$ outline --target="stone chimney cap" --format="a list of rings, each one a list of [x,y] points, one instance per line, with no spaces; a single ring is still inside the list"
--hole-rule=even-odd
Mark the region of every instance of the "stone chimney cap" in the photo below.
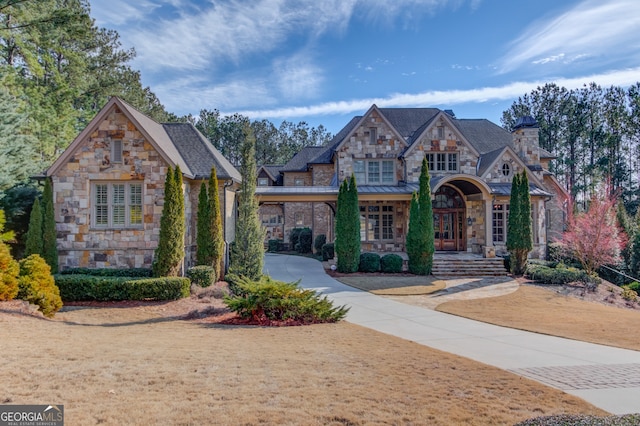
[[[513,130],[514,130],[525,127],[528,128],[537,128],[539,127],[537,122],[533,117],[529,116],[523,116],[518,119],[515,125]]]
[[[449,109],[445,109],[444,112],[453,118],[455,118],[455,114],[454,114],[453,110]]]

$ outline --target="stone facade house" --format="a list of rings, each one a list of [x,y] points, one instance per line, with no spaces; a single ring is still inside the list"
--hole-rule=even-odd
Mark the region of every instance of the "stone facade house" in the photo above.
[[[283,166],[262,166],[259,170],[257,191],[262,221],[267,229],[267,238],[282,238],[287,241],[290,230],[296,227],[311,227],[314,235],[325,234],[329,242],[335,238],[334,219],[339,183],[354,174],[357,180],[360,209],[362,251],[404,252],[408,225],[411,194],[417,190],[422,160],[426,157],[430,168],[436,251],[470,252],[489,257],[506,252],[506,236],[511,184],[514,174],[526,170],[530,184],[534,246],[531,257],[545,257],[547,243],[562,231],[567,193],[549,171],[549,163],[555,156],[539,147],[537,123],[530,117],[521,119],[511,133],[486,119],[457,119],[452,112],[431,108],[378,108],[375,104],[362,116],[354,117],[333,139],[326,147],[306,147]]]
[[[164,200],[164,183],[168,168],[178,165],[183,173],[186,227],[184,269],[195,264],[197,204],[201,183],[209,178],[211,167],[216,167],[225,242],[234,241],[236,208],[235,194],[241,178],[239,173],[192,124],[184,123],[159,124],[118,98],[113,97],[44,174],[52,180],[56,221],[60,268],[81,267],[99,268],[110,267],[151,267],[159,236],[160,219]]]

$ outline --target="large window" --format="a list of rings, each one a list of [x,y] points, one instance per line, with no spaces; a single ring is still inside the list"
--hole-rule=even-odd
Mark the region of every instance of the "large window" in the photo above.
[[[264,226],[274,226],[279,225],[283,223],[283,216],[278,214],[262,214],[261,217],[261,221]]]
[[[114,163],[122,163],[123,153],[123,145],[122,140],[112,140],[111,143],[111,162]]]
[[[426,154],[428,165],[430,171],[451,172],[458,172],[458,153],[436,153],[430,152]]]
[[[393,206],[389,205],[370,205],[366,206],[360,206],[360,219],[361,241],[370,241],[393,240],[393,223],[394,219]]]
[[[395,179],[394,160],[355,160],[353,164],[353,169],[357,184],[361,185],[368,184],[377,184],[390,185],[395,183]]]
[[[93,213],[92,222],[93,226],[101,228],[114,228],[141,227],[143,223],[142,204],[142,183],[131,183],[101,182],[92,184]]]
[[[507,229],[509,208],[509,204],[493,204],[493,242],[506,242],[506,233]]]

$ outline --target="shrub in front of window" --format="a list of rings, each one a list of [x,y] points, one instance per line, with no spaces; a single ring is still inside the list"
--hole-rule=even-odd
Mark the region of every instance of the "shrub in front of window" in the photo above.
[[[312,234],[312,229],[308,228],[304,228],[300,231],[299,238],[299,247],[298,251],[301,253],[312,253],[312,241],[313,243]]]
[[[272,239],[268,240],[268,250],[270,253],[274,253],[280,251],[282,251],[283,247],[283,240],[279,239]]]
[[[327,243],[326,242],[326,235],[324,234],[321,234],[317,235],[314,241],[314,247],[316,254],[321,254],[322,252],[322,246]]]
[[[380,256],[376,253],[363,253],[360,255],[359,266],[359,272],[378,272],[380,269]]]
[[[337,257],[337,271],[345,273],[352,273],[358,270],[360,251],[361,251],[360,230],[360,217],[358,201],[357,186],[355,176],[352,174],[350,179],[345,179],[342,183],[338,195],[336,217],[336,226],[335,253]]]
[[[431,274],[433,262],[433,255],[435,251],[434,238],[433,214],[431,201],[430,178],[426,158],[422,160],[421,174],[419,180],[419,191],[413,194],[410,206],[410,217],[409,228],[407,233],[406,244],[408,258],[408,266],[409,272],[419,275],[427,275]]]
[[[68,268],[63,270],[58,274],[67,275],[87,275],[105,277],[134,277],[147,278],[152,276],[152,270],[147,268],[80,268]]]
[[[213,266],[205,265],[197,265],[199,266],[192,267],[187,270],[187,275],[190,279],[192,283],[201,287],[208,287],[215,283],[218,276],[217,272]]]
[[[528,253],[533,249],[531,214],[531,206],[528,177],[525,171],[513,176],[510,197],[506,247],[510,254],[510,260],[511,272],[515,275],[521,275],[526,271]]]
[[[396,254],[387,254],[381,257],[380,262],[380,267],[382,272],[389,273],[402,273],[403,261],[402,257]]]
[[[47,317],[52,317],[63,305],[58,288],[51,273],[51,268],[40,255],[34,254],[20,261],[19,289],[17,297],[35,305],[39,306],[39,310]]]
[[[184,236],[185,232],[184,199],[182,193],[182,174],[178,165],[173,171],[169,166],[166,178],[164,192],[165,196],[160,225],[160,232],[158,246],[155,252],[153,267],[154,277],[177,276],[179,272],[181,263],[184,256]]]
[[[58,274],[54,276],[56,284],[59,288],[62,299],[67,302],[76,301],[110,301],[133,300],[176,300],[190,295],[190,279],[185,277],[171,277],[149,278],[80,275],[68,275]]]
[[[218,187],[217,170],[213,166],[210,173],[208,194],[210,217],[210,226],[209,233],[211,241],[212,265],[216,270],[218,274],[218,278],[222,278],[224,274],[224,237]]]
[[[197,265],[213,265],[213,243],[210,230],[211,224],[211,207],[207,188],[204,180],[201,184],[198,199],[198,205],[196,229],[197,234],[196,237],[196,261]]]
[[[335,254],[334,249],[334,244],[332,243],[327,243],[322,246],[322,253],[323,261],[327,261],[334,258]]]
[[[289,250],[297,250],[296,248],[299,243],[299,239],[300,233],[301,233],[303,228],[294,228],[290,230],[289,239]]]

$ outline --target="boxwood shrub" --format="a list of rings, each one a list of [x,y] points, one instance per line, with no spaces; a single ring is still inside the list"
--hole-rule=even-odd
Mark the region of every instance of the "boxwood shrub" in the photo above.
[[[334,247],[334,243],[327,243],[322,246],[322,256],[324,261],[327,261],[334,258],[335,254]]]
[[[402,272],[403,261],[402,257],[396,254],[387,254],[381,257],[380,262],[381,271],[387,273],[398,273]]]
[[[273,253],[284,250],[283,249],[283,240],[279,239],[272,239],[268,240],[268,252]]]
[[[215,283],[218,275],[214,267],[206,265],[198,265],[188,269],[186,274],[190,279],[192,283],[201,287],[206,287],[210,286]]]
[[[180,277],[156,278],[121,277],[108,277],[89,275],[80,275],[58,274],[54,276],[56,285],[60,290],[60,295],[63,301],[67,302],[78,301],[110,301],[133,300],[173,300],[189,296],[190,292],[190,279]]]
[[[108,277],[152,277],[152,270],[145,268],[119,268],[121,269],[113,268],[67,268],[59,273],[63,275],[86,275]]]
[[[317,235],[314,241],[314,247],[316,254],[321,254],[322,252],[322,248],[326,243],[326,235],[324,234],[320,234],[318,235]]]
[[[298,239],[299,243],[299,247],[297,250],[301,253],[312,253],[312,246],[313,242],[312,231],[310,228],[306,227],[300,231]]]
[[[537,282],[558,285],[567,284],[573,282],[581,282],[589,286],[593,285],[596,286],[602,281],[596,276],[592,276],[588,274],[583,270],[571,267],[566,267],[564,264],[560,263],[554,268],[542,264],[530,263],[525,274],[526,277]]]
[[[378,272],[380,269],[380,256],[376,253],[363,253],[360,255],[359,270],[361,272]]]

